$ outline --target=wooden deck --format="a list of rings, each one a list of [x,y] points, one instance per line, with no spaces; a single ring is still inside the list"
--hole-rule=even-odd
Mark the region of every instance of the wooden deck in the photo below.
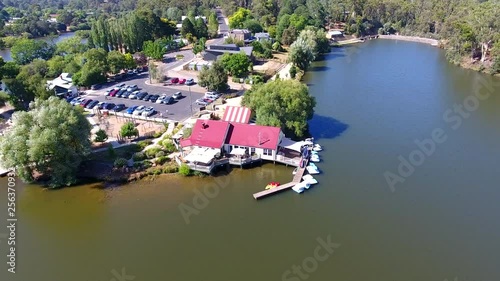
[[[307,160],[305,165],[304,168],[299,168],[297,172],[294,176],[292,181],[288,183],[281,185],[277,187],[266,190],[253,194],[254,199],[259,199],[270,195],[275,194],[290,188],[294,186],[298,183],[300,183],[305,172],[307,165],[309,161]]]

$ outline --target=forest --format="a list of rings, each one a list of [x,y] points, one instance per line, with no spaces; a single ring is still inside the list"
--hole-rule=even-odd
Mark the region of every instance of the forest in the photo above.
[[[0,6],[0,36],[17,36],[34,37],[57,33],[66,27],[68,30],[97,29],[96,23],[100,17],[117,18],[116,23],[110,23],[109,30],[113,30],[112,26],[126,24],[135,20],[124,15],[137,8],[147,11],[165,22],[165,28],[171,33],[172,23],[180,21],[182,15],[191,14],[209,16],[214,6],[219,6],[237,23],[231,27],[243,27],[255,30],[264,30],[284,45],[290,45],[308,25],[318,28],[343,27],[346,34],[360,36],[371,34],[394,34],[418,36],[439,39],[446,50],[447,58],[452,62],[492,73],[498,73],[500,69],[500,1],[492,0],[301,0],[134,0],[3,0]],[[50,14],[57,14],[59,24],[48,24],[44,20]],[[8,25],[8,20],[13,17],[22,17],[20,23]],[[115,43],[113,49],[120,49]]]

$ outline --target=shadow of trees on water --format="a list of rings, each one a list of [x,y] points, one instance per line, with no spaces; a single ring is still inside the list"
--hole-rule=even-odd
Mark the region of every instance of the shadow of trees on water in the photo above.
[[[313,118],[309,122],[309,133],[317,140],[322,138],[325,139],[332,139],[340,136],[348,129],[348,125],[334,118],[328,116],[324,116],[315,114]]]

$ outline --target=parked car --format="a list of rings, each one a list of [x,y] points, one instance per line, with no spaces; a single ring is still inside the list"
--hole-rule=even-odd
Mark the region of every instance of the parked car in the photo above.
[[[146,101],[148,101],[151,96],[150,94],[145,94],[147,95],[143,95],[145,96],[141,98],[141,100]]]
[[[138,108],[138,106],[133,106],[129,107],[126,111],[127,114],[133,114],[134,111],[136,111],[134,110]]]
[[[146,107],[141,105],[141,106],[138,107],[134,110],[133,115],[140,115],[146,108]]]
[[[98,102],[93,108],[103,109],[102,108],[102,107],[104,103],[105,102]]]
[[[136,94],[136,98],[139,100],[141,100],[147,95],[149,94],[146,92],[138,92],[140,93]]]
[[[185,85],[191,85],[195,84],[194,79],[192,78],[190,78],[186,80]]]
[[[129,95],[132,93],[130,92],[126,91],[120,95],[122,96],[120,97],[125,98],[129,98]]]
[[[136,85],[129,85],[127,89],[127,91],[132,92],[136,91],[138,90],[138,86]]]
[[[136,99],[138,94],[139,94],[139,91],[135,91],[131,93],[130,93],[128,97],[130,99]]]
[[[164,98],[163,103],[166,104],[170,104],[174,103],[174,98],[170,96],[168,96]]]
[[[123,88],[119,90],[115,96],[119,98],[123,97],[123,95],[126,91],[126,88]]]
[[[171,83],[176,84],[179,82],[179,78],[173,77],[175,78],[171,78],[170,81]]]
[[[156,95],[151,95],[151,98],[150,96],[149,101],[153,102],[154,103],[158,100],[159,96],[160,95],[154,94]]]
[[[181,92],[177,92],[173,94],[172,97],[177,100],[181,98],[182,97],[182,93]]]
[[[196,102],[197,105],[206,106],[209,104],[208,102],[203,99],[197,99]]]
[[[140,114],[143,116],[149,117],[150,116],[156,113],[156,112],[153,107],[148,107]]]
[[[164,95],[161,95],[155,102],[155,103],[160,104],[164,102],[164,99],[168,96]]]
[[[101,86],[100,84],[93,84],[95,85],[91,85],[91,90],[96,90],[102,87]]]
[[[120,90],[118,89],[113,89],[109,94],[109,96],[114,97],[116,96],[116,93]]]
[[[113,103],[107,103],[104,107],[104,109],[109,110],[113,109],[115,106],[115,104]]]
[[[108,96],[110,96],[110,94],[113,89],[109,89],[105,91],[105,95]]]
[[[126,108],[125,104],[117,104],[113,109],[114,112],[118,112],[124,110]]]
[[[86,107],[89,103],[93,101],[92,99],[89,99],[82,101],[80,104],[81,107]]]
[[[206,98],[208,98],[214,100],[220,97],[220,95],[218,93],[214,92],[206,92],[204,96]]]
[[[121,88],[122,88],[126,86],[125,82],[124,84],[123,82],[122,84],[120,84],[116,87]]]
[[[80,97],[78,97],[70,101],[71,106],[72,105],[75,105],[82,101],[84,99]]]
[[[186,81],[187,80],[183,78],[178,80],[180,81],[178,83],[182,85],[183,83],[184,85]]]
[[[93,109],[95,105],[96,106],[99,102],[100,101],[95,100],[91,102],[86,106],[84,107],[88,109]]]
[[[109,103],[105,102],[100,102],[98,105],[98,109],[102,109],[101,110],[105,108],[105,106]]]

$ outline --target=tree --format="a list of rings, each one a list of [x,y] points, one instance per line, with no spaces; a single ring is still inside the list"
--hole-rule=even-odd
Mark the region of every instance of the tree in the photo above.
[[[80,37],[75,36],[64,40],[56,44],[56,49],[55,53],[60,55],[75,54],[83,53],[88,50],[88,46],[87,45],[82,43]]]
[[[146,64],[147,62],[147,58],[145,54],[141,52],[138,52],[133,54],[133,59],[136,65],[137,65],[141,66]]]
[[[18,64],[12,61],[8,61],[8,62],[0,63],[2,64],[0,67],[0,80],[3,78],[15,78],[18,74],[20,70],[20,68]],[[3,58],[2,61],[3,62]]]
[[[137,128],[135,128],[135,124],[132,122],[128,122],[123,125],[122,126],[120,130],[120,136],[123,137],[129,138],[134,136],[138,136],[139,134],[139,133]]]
[[[211,38],[214,38],[218,36],[219,23],[218,22],[217,16],[215,13],[211,13],[208,19],[208,33]]]
[[[165,54],[165,50],[164,46],[161,46],[158,42],[146,41],[145,40],[143,47],[143,51],[146,56],[152,58],[156,60],[158,60],[162,59],[164,54]]]
[[[304,38],[299,38],[290,46],[289,53],[289,61],[302,70],[306,71],[310,64],[315,58],[314,53],[314,49],[306,42]]]
[[[94,66],[90,63],[86,63],[80,71],[73,75],[72,79],[75,84],[80,86],[89,87],[92,85],[106,82],[106,78],[103,73],[101,68]]]
[[[256,33],[264,31],[261,25],[258,20],[252,19],[248,19],[250,20],[246,20],[243,24],[244,28],[248,29],[251,33],[255,34]]]
[[[48,69],[46,76],[51,78],[59,76],[63,72],[65,67],[66,67],[66,63],[63,56],[58,56],[58,55],[53,57],[47,61]]]
[[[221,57],[220,62],[225,70],[232,76],[237,77],[245,77],[247,76],[252,65],[251,61],[246,54],[243,53],[233,54],[226,53]]]
[[[181,33],[183,37],[186,37],[187,34],[196,34],[195,28],[193,24],[189,18],[185,18],[182,22]]]
[[[201,38],[199,41],[194,44],[193,49],[193,53],[196,54],[197,54],[205,50],[206,48],[205,43],[206,45],[206,40],[205,38]]]
[[[3,81],[10,92],[9,99],[9,103],[17,110],[24,110],[28,108],[30,102],[34,101],[35,96],[33,92],[27,90],[21,80],[10,78],[12,79],[4,79]]]
[[[203,19],[201,18],[197,18],[195,21],[194,28],[195,26],[195,36],[198,38],[207,38],[208,36],[208,30],[206,25]]]
[[[293,26],[291,26],[284,30],[284,31],[281,38],[281,43],[284,45],[289,45],[293,43],[296,40],[297,36],[297,32],[295,27]]]
[[[91,126],[82,113],[65,101],[52,96],[47,100],[37,100],[30,105],[30,111],[15,112],[13,117],[14,123],[11,130],[7,131],[0,141],[0,160],[5,167],[14,167],[18,176],[24,181],[31,183],[34,179],[34,172],[51,177],[47,183],[52,188],[71,185],[76,183],[76,174],[84,157],[90,153],[90,134]]]
[[[210,68],[204,67],[200,72],[198,76],[198,84],[203,87],[205,87],[209,90],[214,91],[224,91],[228,89],[228,83],[227,85],[228,77],[227,73],[221,63],[217,61],[215,61]]]
[[[123,54],[118,51],[109,51],[107,55],[107,60],[109,67],[110,71],[115,74],[120,72],[122,69],[126,68],[126,64],[125,57]]]
[[[101,143],[105,142],[108,138],[108,136],[105,130],[101,129],[97,131],[94,140],[95,142],[99,142]]]
[[[11,50],[12,57],[15,62],[19,64],[27,64],[34,60],[38,58],[46,60],[53,56],[54,51],[54,47],[46,42],[41,40],[25,39],[26,38],[18,40],[12,47]]]
[[[182,14],[182,10],[181,10],[177,7],[169,7],[166,12],[166,17],[171,20],[177,21],[181,20]]]
[[[281,127],[286,134],[291,133],[298,137],[303,137],[307,130],[307,121],[313,117],[314,109],[316,103],[314,97],[310,96],[306,85],[296,80],[285,80],[277,79],[277,80],[263,84],[254,85],[251,90],[244,95],[243,100],[243,104],[249,107],[256,113],[257,119],[257,124],[264,125]]]
[[[137,66],[135,61],[133,55],[129,53],[126,53],[124,56],[124,61],[126,70],[127,69],[131,69],[136,67]]]
[[[242,28],[244,27],[243,23],[249,19],[251,19],[251,11],[247,9],[243,8],[240,7],[233,15],[229,16],[229,27],[233,29],[236,28]]]

